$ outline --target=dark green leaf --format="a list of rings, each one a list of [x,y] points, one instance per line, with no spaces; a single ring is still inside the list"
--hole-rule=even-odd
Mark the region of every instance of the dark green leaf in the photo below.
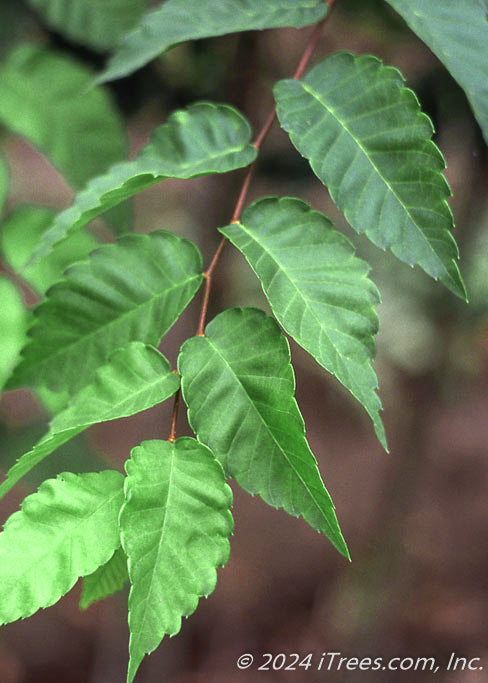
[[[5,260],[9,266],[36,290],[42,294],[56,281],[61,278],[62,274],[69,265],[85,258],[99,243],[92,234],[86,231],[78,231],[62,242],[57,249],[49,253],[35,264],[27,265],[31,258],[38,243],[42,242],[45,231],[52,225],[56,212],[50,208],[38,206],[23,206],[18,208],[8,216],[1,226],[0,243]]]
[[[380,415],[381,403],[376,394],[377,380],[370,363],[375,351],[373,336],[379,329],[375,306],[379,301],[379,292],[368,276],[369,266],[354,255],[354,250],[349,240],[335,230],[327,217],[309,207],[306,203],[294,198],[265,198],[255,203],[244,212],[240,221],[221,230],[244,254],[260,280],[274,313],[284,329],[326,369],[337,377],[366,409],[373,421],[378,438],[386,449],[386,439]]]
[[[126,464],[127,478],[125,489],[126,502],[120,514],[122,545],[128,557],[131,588],[129,600],[130,654],[128,682],[132,681],[145,654],[149,654],[157,647],[164,636],[177,634],[181,627],[181,618],[194,613],[200,597],[209,595],[215,588],[217,576],[216,569],[227,562],[230,549],[228,539],[234,527],[231,514],[232,494],[221,467],[213,455],[205,446],[190,438],[180,438],[174,443],[162,441],[146,441],[132,451],[131,458]]]
[[[90,181],[87,186],[75,199],[73,205],[59,215],[50,229],[46,233],[33,259],[39,258],[48,252],[50,248],[70,231],[85,225],[96,216],[146,188],[168,178],[186,179],[202,175],[225,172],[248,165],[256,158],[256,148],[250,143],[251,131],[249,125],[241,114],[230,106],[205,103],[198,103],[185,110],[174,112],[166,123],[155,129],[150,143],[143,148],[135,160],[121,163],[114,166],[105,174]]]
[[[465,91],[483,133],[485,140],[488,144],[488,8],[486,0],[449,0],[442,2],[427,2],[423,0],[386,0],[400,14],[410,27],[428,46],[444,64]]]
[[[9,383],[10,389],[24,384],[33,387],[42,385],[55,392],[66,390],[73,394],[91,381],[94,371],[107,360],[113,351],[133,341],[140,341],[157,346],[164,335],[178,318],[198,289],[202,279],[201,255],[194,244],[169,232],[159,231],[147,235],[135,234],[122,237],[115,244],[105,245],[92,252],[89,261],[75,264],[66,271],[65,278],[50,289],[45,300],[34,311],[34,322],[30,330],[30,340],[24,349],[21,361]]]
[[[118,517],[123,500],[123,477],[119,472],[109,471],[77,475],[70,473],[61,474],[55,479],[45,481],[36,493],[27,497],[22,504],[21,509],[8,519],[0,536],[0,624],[8,623],[21,618],[29,617],[39,609],[50,606],[71,589],[79,577],[89,574],[108,560],[120,543]]]
[[[127,558],[122,548],[118,548],[108,562],[101,566],[92,574],[84,578],[80,605],[80,609],[86,609],[93,603],[114,593],[121,590],[129,580],[127,566]]]
[[[218,315],[206,328],[205,335],[189,339],[183,344],[178,361],[184,398],[189,410],[189,421],[199,440],[207,445],[222,463],[226,472],[251,494],[257,493],[270,505],[282,508],[291,515],[302,516],[312,527],[325,533],[340,552],[348,557],[348,551],[338,525],[333,504],[320,476],[316,461],[306,441],[304,423],[294,397],[295,384],[288,343],[274,320],[259,310],[250,308],[240,309],[235,308]]]
[[[441,153],[431,139],[433,128],[429,118],[420,111],[418,101],[413,92],[403,86],[404,80],[396,68],[384,66],[375,56],[355,57],[349,53],[341,52],[328,57],[313,68],[303,81],[291,80],[280,81],[275,87],[278,114],[282,126],[289,134],[294,145],[310,162],[312,169],[328,188],[334,202],[343,210],[348,221],[359,232],[364,232],[380,248],[390,248],[397,257],[411,265],[418,264],[430,275],[439,280],[462,299],[467,295],[456,262],[458,251],[452,234],[453,218],[447,200],[450,190],[443,174],[445,163]]]
[[[73,397],[64,410],[53,418],[48,432],[34,448],[22,456],[7,472],[6,480],[0,484],[0,498],[4,496],[25,474],[61,445],[91,425],[97,423],[129,416],[147,409],[165,400],[177,391],[180,383],[178,375],[172,371],[168,362],[155,348],[133,341],[127,347],[119,349],[111,356],[109,363],[98,368],[93,381]]]
[[[167,0],[161,7],[145,15],[139,25],[125,37],[116,53],[110,60],[106,69],[97,81],[101,82],[123,77],[138,69],[159,55],[184,41],[223,35],[237,32],[290,26],[301,27],[317,22],[325,16],[327,9],[324,0],[268,0],[264,3],[259,0],[227,0],[223,3],[212,0]]]
[[[70,39],[92,48],[103,51],[115,47],[124,34],[133,28],[142,15],[146,8],[146,0],[28,0],[30,5],[39,12],[48,25]]]

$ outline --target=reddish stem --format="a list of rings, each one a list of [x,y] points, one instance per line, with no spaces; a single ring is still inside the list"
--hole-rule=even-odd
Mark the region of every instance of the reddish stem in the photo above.
[[[213,273],[216,267],[225,246],[227,239],[223,237],[213,257],[210,265],[206,272],[204,272],[205,284],[204,294],[197,333],[198,336],[204,336],[204,329],[210,294],[211,285]],[[329,11],[326,17],[317,24],[308,41],[293,77],[295,79],[301,78],[307,66],[320,38],[323,28],[330,15],[335,0],[327,0]],[[244,206],[248,191],[255,167],[255,162],[253,162],[248,169],[240,190],[231,221],[231,223],[235,223],[239,221]],[[254,147],[259,151],[263,142],[268,134],[276,118],[276,108],[275,106],[268,116],[262,128],[253,143]]]
[[[168,439],[169,442],[174,443],[176,439],[176,425],[177,421],[179,404],[180,394],[180,390],[179,388],[175,395],[174,401],[170,432]]]

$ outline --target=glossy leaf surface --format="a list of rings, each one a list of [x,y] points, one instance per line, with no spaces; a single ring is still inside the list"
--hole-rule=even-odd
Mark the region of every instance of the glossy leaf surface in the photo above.
[[[142,149],[135,160],[120,163],[110,168],[106,174],[92,179],[84,190],[78,194],[72,206],[59,215],[50,229],[44,234],[42,242],[33,259],[39,258],[48,252],[52,245],[63,238],[70,231],[85,225],[96,216],[146,188],[168,178],[186,179],[202,175],[225,172],[248,165],[255,159],[256,149],[250,143],[251,131],[248,123],[238,111],[226,105],[199,103],[172,114],[166,123],[154,130],[150,143]]]
[[[71,399],[66,408],[52,419],[48,432],[34,448],[22,456],[7,472],[6,480],[0,484],[0,499],[26,474],[36,465],[61,445],[91,425],[101,422],[129,416],[147,409],[165,400],[178,390],[180,383],[178,375],[172,371],[168,362],[156,349],[138,342],[132,342],[127,347],[119,349],[112,355],[109,362],[98,369],[93,382],[85,387]]]
[[[140,24],[124,38],[119,48],[110,60],[106,69],[98,80],[102,82],[125,76],[140,68],[160,54],[185,41],[223,35],[243,31],[291,26],[300,27],[315,23],[325,16],[327,9],[323,0],[268,0],[264,3],[259,0],[227,0],[223,3],[212,0],[167,0],[161,7],[145,15]]]
[[[304,423],[294,397],[295,383],[288,344],[274,319],[255,308],[234,308],[223,312],[207,325],[204,335],[187,340],[182,347],[178,362],[184,399],[188,407],[190,423],[198,438],[212,450],[221,462],[227,474],[235,479],[249,493],[258,494],[270,505],[283,508],[290,515],[301,516],[314,528],[325,533],[338,550],[347,556],[347,549],[336,519],[333,504],[320,476],[316,460],[306,441]]]
[[[38,491],[24,499],[20,510],[7,519],[4,530],[0,535],[0,625],[33,615],[38,609],[50,606],[71,589],[79,577],[89,574],[109,559],[120,543],[118,517],[123,500],[123,477],[119,472],[109,471],[77,475],[68,472],[42,483]]]
[[[370,363],[375,350],[373,335],[378,331],[378,319],[374,308],[379,301],[379,292],[367,275],[370,267],[355,255],[350,241],[334,229],[329,219],[300,200],[291,198],[265,198],[255,203],[244,212],[239,222],[220,229],[244,254],[258,277],[274,313],[284,329],[326,369],[337,377],[364,407],[370,415],[381,443],[386,449],[386,439],[380,415],[381,403],[376,393],[378,382]]]
[[[163,441],[147,441],[133,449],[130,460],[126,464],[127,478],[125,488],[126,502],[120,514],[122,545],[127,555],[131,588],[129,600],[130,658],[128,681],[132,681],[143,657],[155,649],[165,635],[174,635],[181,629],[181,618],[194,613],[200,597],[209,595],[215,588],[218,568],[227,562],[230,548],[228,539],[234,529],[230,509],[233,494],[225,481],[223,470],[211,452],[205,446],[190,438],[180,438],[174,443]]]
[[[452,234],[453,218],[447,200],[451,192],[443,174],[445,163],[441,153],[431,139],[433,129],[430,119],[421,112],[415,94],[403,85],[404,79],[396,68],[384,66],[375,56],[354,57],[351,53],[340,52],[325,59],[315,66],[302,81],[288,80],[278,82],[274,88],[280,122],[299,152],[308,159],[314,172],[327,187],[333,200],[344,213],[351,226],[359,232],[365,232],[378,247],[391,249],[398,258],[411,265],[418,264],[429,274],[463,299],[467,295],[456,262],[458,251]]]

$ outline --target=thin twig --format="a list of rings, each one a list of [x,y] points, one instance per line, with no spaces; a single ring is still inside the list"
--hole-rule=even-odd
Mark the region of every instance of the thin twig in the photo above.
[[[227,240],[224,236],[219,244],[208,269],[204,273],[205,283],[204,294],[197,332],[197,336],[204,336],[204,330],[210,294],[212,279],[213,274],[225,246]],[[293,77],[295,79],[301,78],[307,66],[320,38],[323,28],[330,16],[332,8],[335,0],[327,0],[329,11],[325,18],[318,22],[310,36]],[[243,210],[249,187],[255,168],[255,160],[249,167],[244,178],[235,207],[232,217],[231,223],[235,223],[239,221],[241,214]],[[276,118],[276,108],[275,106],[268,116],[262,128],[253,143],[254,147],[259,151],[273,124]]]
[[[176,439],[176,425],[177,421],[179,404],[181,390],[179,388],[175,395],[173,407],[172,417],[171,424],[170,433],[168,437],[168,442],[174,443]]]

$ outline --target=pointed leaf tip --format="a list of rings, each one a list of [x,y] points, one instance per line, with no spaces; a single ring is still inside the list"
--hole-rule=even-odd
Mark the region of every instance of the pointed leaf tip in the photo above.
[[[0,536],[0,624],[9,623],[18,619],[29,617],[39,609],[52,605],[73,587],[78,578],[91,573],[108,560],[120,543],[118,518],[123,499],[123,476],[118,472],[108,470],[102,472],[77,475],[70,473],[61,474],[55,479],[45,480],[36,493],[27,497],[23,502],[20,510],[9,517]]]
[[[233,529],[233,522],[231,513],[232,493],[226,482],[222,468],[209,449],[194,439],[183,437],[172,443],[165,441],[147,441],[132,450],[131,457],[126,466],[125,504],[120,515],[122,545],[127,555],[131,588],[129,599],[130,657],[128,680],[132,681],[143,658],[157,647],[165,635],[173,635],[179,632],[182,619],[195,611],[200,597],[210,594],[215,588],[218,568],[227,562],[230,550],[229,539]]]
[[[186,341],[182,347],[178,361],[182,382],[182,392],[189,411],[189,421],[199,440],[208,445],[222,464],[226,472],[251,494],[258,493],[270,506],[283,508],[290,515],[301,516],[314,528],[323,532],[340,552],[347,557],[347,548],[339,527],[332,502],[320,476],[315,458],[306,441],[304,423],[294,397],[295,384],[288,343],[273,318],[254,308],[234,308],[223,312],[207,325],[204,337],[195,337]]]
[[[111,58],[104,72],[98,77],[97,82],[101,83],[125,76],[140,68],[159,55],[171,49],[181,42],[247,31],[292,26],[298,28],[317,22],[325,16],[327,8],[323,0],[268,0],[264,3],[260,0],[234,0],[230,3],[211,0],[167,0],[162,6],[147,13],[142,19],[139,25],[123,39],[118,49]]]
[[[347,238],[335,230],[328,218],[299,199],[269,197],[257,201],[244,212],[240,222],[221,229],[222,233],[244,254],[260,281],[274,314],[285,330],[327,370],[336,376],[339,380],[364,407],[372,419],[376,433],[383,447],[387,450],[386,438],[380,414],[381,403],[376,393],[378,382],[371,364],[375,351],[374,335],[378,329],[378,319],[375,308],[380,298],[377,288],[368,277],[369,265],[355,256],[353,247]]]
[[[417,264],[461,298],[465,299],[466,291],[457,265],[458,251],[452,232],[453,218],[447,200],[451,193],[443,173],[445,162],[441,153],[431,139],[433,128],[430,119],[420,111],[418,101],[413,92],[404,86],[404,80],[397,69],[383,65],[378,58],[367,55],[358,57],[346,52],[339,52],[325,59],[315,66],[302,81],[288,80],[278,82],[274,89],[280,123],[286,127],[293,143],[300,153],[308,159],[315,174],[328,188],[331,196],[356,231],[365,233],[377,246],[390,248],[397,257],[408,264]]]
[[[43,385],[54,392],[66,390],[73,394],[92,381],[94,373],[99,366],[105,363],[115,350],[135,340],[156,346],[194,296],[202,281],[202,262],[200,252],[192,242],[165,231],[158,231],[148,234],[128,234],[113,244],[104,245],[91,253],[87,261],[75,264],[66,271],[65,276],[48,291],[47,298],[34,310],[34,321],[30,330],[30,339],[24,349],[21,360],[9,382],[9,388]]]

